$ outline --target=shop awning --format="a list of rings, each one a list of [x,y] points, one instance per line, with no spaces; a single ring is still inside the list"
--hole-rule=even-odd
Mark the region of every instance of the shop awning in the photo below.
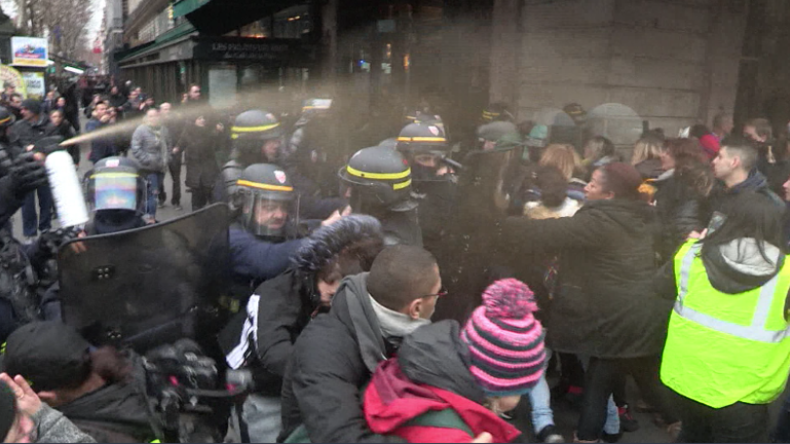
[[[227,33],[286,8],[294,5],[306,3],[306,0],[178,0],[173,7],[173,12],[175,17],[185,16],[201,34],[216,35],[222,35]]]
[[[126,52],[116,54],[116,62],[121,63],[132,60],[146,53],[152,52],[167,46],[184,37],[197,32],[191,23],[186,22],[164,33],[151,42],[146,43],[133,48]]]

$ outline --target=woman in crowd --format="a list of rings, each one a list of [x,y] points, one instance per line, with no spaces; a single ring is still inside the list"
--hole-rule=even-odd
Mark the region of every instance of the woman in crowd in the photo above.
[[[60,109],[54,109],[49,114],[50,120],[45,130],[44,136],[62,136],[65,141],[75,136],[71,123],[65,119],[64,111]],[[69,153],[72,157],[75,165],[79,166],[80,156],[78,143],[70,146],[67,149]]]
[[[553,350],[589,357],[582,408],[576,438],[581,442],[594,442],[600,439],[607,415],[607,403],[617,382],[625,372],[633,375],[646,399],[660,411],[673,432],[679,428],[678,421],[668,406],[658,376],[659,359],[666,332],[666,321],[670,305],[656,297],[650,286],[655,269],[654,244],[657,219],[653,209],[638,191],[642,178],[633,166],[622,163],[611,163],[596,170],[585,190],[588,203],[571,218],[536,220],[514,217],[505,221],[503,233],[503,249],[559,251],[559,266],[562,274],[554,297],[548,322],[548,344]]]
[[[515,408],[522,395],[529,393],[543,374],[545,356],[542,325],[533,317],[536,306],[532,291],[523,283],[512,278],[494,282],[483,294],[483,305],[477,308],[461,331],[456,321],[443,321],[420,328],[404,339],[397,356],[381,363],[375,372],[365,392],[363,401],[366,420],[372,431],[379,434],[397,436],[409,442],[469,442],[482,433],[492,434],[492,442],[512,442],[522,433],[499,416]]]
[[[583,164],[591,171],[606,164],[620,161],[620,159],[616,152],[616,149],[614,145],[608,138],[601,136],[595,136],[586,143],[584,149],[584,160]]]
[[[543,167],[554,167],[560,170],[566,178],[568,190],[568,196],[575,200],[584,201],[584,188],[586,183],[578,177],[583,176],[583,169],[580,157],[571,145],[563,144],[550,144],[545,150],[540,160],[539,165]]]
[[[640,174],[643,180],[650,179],[656,179],[662,172],[660,155],[662,151],[663,140],[655,135],[649,134],[639,139],[634,147],[631,163]]]

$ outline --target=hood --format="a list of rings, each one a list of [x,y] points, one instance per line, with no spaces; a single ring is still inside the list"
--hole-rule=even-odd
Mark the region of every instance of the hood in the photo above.
[[[329,315],[337,317],[352,333],[356,337],[359,348],[361,358],[370,372],[374,372],[379,363],[387,358],[387,350],[380,326],[370,301],[370,297],[366,288],[366,281],[368,272],[347,277],[342,281],[332,301],[332,308]]]
[[[483,403],[485,396],[469,370],[470,357],[468,348],[460,339],[460,327],[456,321],[448,320],[422,327],[404,339],[398,354],[398,363],[405,376],[417,383],[433,386],[452,392],[478,403]]]
[[[143,442],[149,440],[154,436],[148,416],[148,405],[145,397],[137,383],[127,383],[125,384],[114,384],[103,387],[58,408],[70,420],[78,422],[90,422],[93,427],[126,434],[139,439]],[[104,427],[102,423],[108,424]]]
[[[763,241],[761,246],[754,238],[740,238],[715,247],[707,249],[703,248],[702,257],[703,263],[712,286],[719,291],[729,294],[739,294],[762,286],[777,274],[783,265],[784,256],[778,247]],[[761,248],[765,256],[760,252]]]
[[[454,321],[444,321],[419,329],[405,340],[397,358],[392,358],[382,363],[375,372],[364,394],[364,410],[367,423],[375,433],[387,435],[406,433],[411,428],[409,422],[427,412],[453,409],[475,436],[483,432],[491,433],[495,442],[512,442],[520,435],[519,431],[483,406],[483,395],[463,360],[468,353],[458,338],[460,326]],[[419,433],[412,430],[414,438],[419,438]]]
[[[753,192],[768,188],[768,182],[764,175],[754,168],[749,174],[746,180],[734,186],[727,191],[730,193]]]
[[[632,234],[644,234],[647,232],[657,234],[659,229],[658,222],[654,207],[643,201],[614,198],[616,199],[587,201],[585,204],[577,213],[585,211],[600,211],[604,216],[621,227],[625,231]]]

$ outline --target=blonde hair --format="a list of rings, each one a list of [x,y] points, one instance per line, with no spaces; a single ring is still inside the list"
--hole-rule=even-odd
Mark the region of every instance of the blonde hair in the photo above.
[[[646,160],[659,158],[662,151],[663,142],[659,138],[647,136],[640,139],[635,144],[631,162],[632,165],[636,165]]]
[[[550,144],[545,150],[538,165],[555,167],[561,171],[568,181],[572,179],[575,172],[580,171],[582,167],[581,159],[573,146],[566,144]]]

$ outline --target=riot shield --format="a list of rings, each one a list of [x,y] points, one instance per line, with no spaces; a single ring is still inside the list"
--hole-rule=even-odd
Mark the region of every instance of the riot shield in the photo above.
[[[118,233],[74,239],[59,249],[58,261],[64,322],[77,328],[94,344],[128,345],[141,353],[154,346],[172,342],[181,338],[199,338],[209,333],[204,324],[207,313],[214,313],[220,299],[228,290],[228,212],[226,204],[215,204],[199,211],[167,222]]]
[[[463,163],[464,167],[459,177],[455,210],[440,249],[436,253],[444,285],[448,291],[448,296],[438,301],[434,320],[453,319],[463,322],[480,302],[482,292],[496,275],[498,263],[502,263],[498,250],[498,226],[505,217],[510,203],[508,179],[513,176],[513,169],[518,166],[518,151],[512,150],[475,151],[468,153]]]

